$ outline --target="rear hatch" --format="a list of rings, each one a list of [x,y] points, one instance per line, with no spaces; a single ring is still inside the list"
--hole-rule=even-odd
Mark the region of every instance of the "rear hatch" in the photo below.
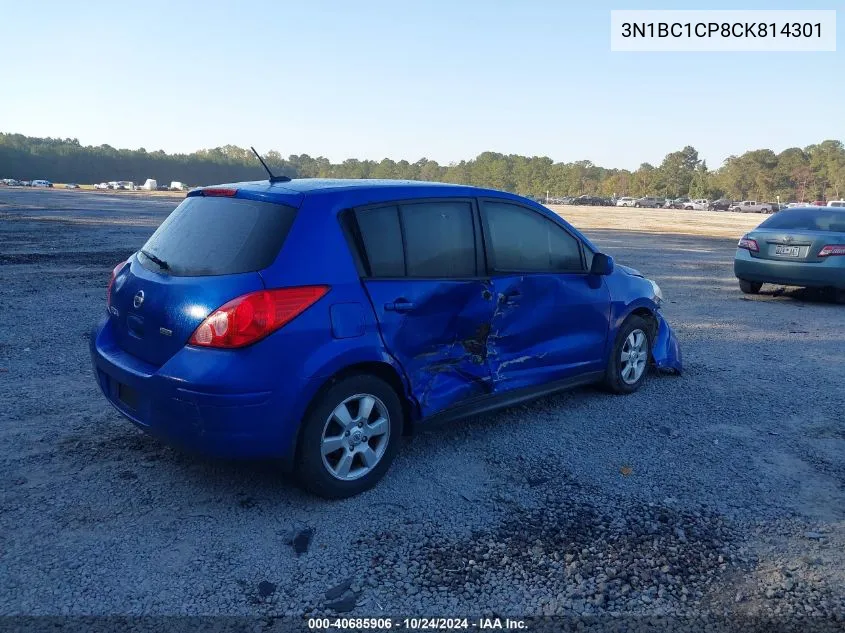
[[[824,246],[845,243],[845,212],[839,210],[826,208],[812,209],[803,209],[799,208],[781,211],[764,222],[756,229],[747,235],[758,243],[759,252],[751,251],[752,258],[789,261],[809,263],[823,262],[827,259],[818,255]]]
[[[193,195],[186,198],[169,216],[117,276],[113,285],[109,310],[116,341],[123,350],[155,366],[160,366],[184,346],[194,331],[208,314],[235,297],[264,288],[260,270],[268,267],[275,259],[292,225],[296,211],[292,206],[238,197]]]

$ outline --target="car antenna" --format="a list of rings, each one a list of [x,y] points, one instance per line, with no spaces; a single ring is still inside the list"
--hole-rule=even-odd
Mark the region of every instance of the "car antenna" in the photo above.
[[[282,176],[274,176],[272,172],[257,151],[251,146],[250,148],[256,156],[261,163],[264,168],[270,176],[269,181],[271,183],[284,182],[288,182],[291,180],[289,177],[281,175]]]

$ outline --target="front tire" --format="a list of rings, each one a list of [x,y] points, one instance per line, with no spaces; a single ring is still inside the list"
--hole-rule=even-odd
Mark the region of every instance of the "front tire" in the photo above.
[[[605,387],[613,393],[622,394],[629,394],[637,391],[646,379],[653,340],[653,327],[647,320],[633,314],[623,324],[618,332],[607,367],[604,382]]]
[[[762,283],[748,281],[740,279],[739,284],[740,290],[745,294],[758,294],[762,287]]]
[[[351,497],[371,488],[385,475],[396,455],[401,438],[403,409],[397,393],[386,382],[372,375],[358,375],[344,378],[319,394],[303,420],[296,467],[296,473],[301,486],[310,492],[323,498],[336,499]]]

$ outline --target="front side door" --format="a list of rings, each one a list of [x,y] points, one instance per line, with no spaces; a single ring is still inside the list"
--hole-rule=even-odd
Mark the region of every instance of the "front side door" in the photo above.
[[[491,326],[488,360],[495,392],[534,386],[577,377],[603,369],[605,345],[609,330],[610,298],[606,285],[601,278],[588,273],[590,253],[580,240],[561,225],[533,209],[505,201],[486,199],[481,202],[481,216],[492,286],[496,304]]]
[[[483,262],[480,246],[480,232],[474,201],[466,199],[413,201],[354,210],[360,247],[364,255],[365,276],[363,282],[372,303],[386,348],[403,368],[424,417],[435,414],[470,398],[492,392],[487,354],[487,340],[494,306],[488,280],[479,275]]]

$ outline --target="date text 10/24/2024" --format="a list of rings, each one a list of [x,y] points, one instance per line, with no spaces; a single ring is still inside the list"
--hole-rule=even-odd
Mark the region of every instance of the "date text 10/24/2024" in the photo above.
[[[524,630],[528,628],[525,620],[506,618],[429,618],[423,617],[401,618],[361,618],[308,618],[307,623],[308,629],[313,631],[328,630],[428,630]]]

